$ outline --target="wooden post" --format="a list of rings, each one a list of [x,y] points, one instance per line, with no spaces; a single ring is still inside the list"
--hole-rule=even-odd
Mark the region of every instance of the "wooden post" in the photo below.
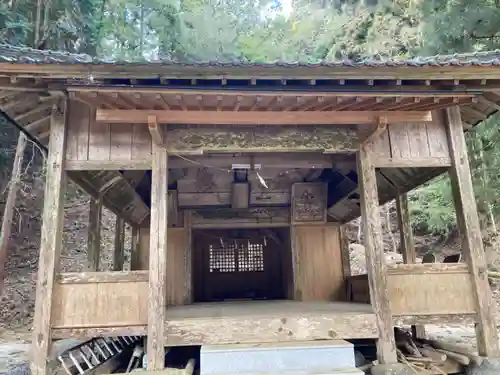
[[[114,240],[114,246],[113,269],[115,271],[122,271],[124,264],[124,220],[120,217],[116,215],[115,235]]]
[[[50,130],[51,131],[47,164],[46,181],[44,200],[43,219],[41,234],[40,250],[33,329],[31,375],[45,375],[49,374],[48,364],[51,341],[51,312],[56,269],[58,266],[62,243],[64,196],[65,187],[64,158],[66,143],[66,100],[62,99],[58,104],[54,105],[52,112]]]
[[[400,234],[400,241],[401,251],[403,258],[403,262],[406,264],[416,264],[416,254],[415,249],[412,229],[410,220],[410,216],[408,204],[408,198],[407,194],[399,194],[396,198],[396,205],[398,222]],[[412,325],[411,327],[413,338],[425,338],[425,325]]]
[[[187,210],[184,213],[184,227],[186,234],[186,245],[184,261],[185,273],[185,284],[184,291],[185,289],[184,303],[188,304],[192,303],[193,299],[192,292],[192,267],[192,233],[191,218],[192,216],[191,211]]]
[[[416,263],[416,255],[415,251],[413,235],[411,226],[407,194],[399,194],[396,199],[396,205],[400,236],[401,249],[403,260],[405,264],[412,264]]]
[[[153,143],[152,148],[152,171],[150,241],[149,268],[148,318],[147,339],[147,370],[158,370],[164,368],[165,346],[165,334],[164,329],[166,313],[166,280],[167,256],[168,198],[168,159],[167,150]]]
[[[21,178],[21,169],[23,162],[25,149],[27,142],[26,136],[22,133],[20,133],[17,144],[15,156],[12,169],[7,198],[5,204],[4,211],[0,233],[0,296],[2,292],[5,275],[5,264],[7,259],[8,245],[11,233],[13,215],[18,191],[20,186]]]
[[[140,261],[139,259],[140,253],[139,228],[135,226],[134,225],[131,229],[131,270],[136,270],[140,269]]]
[[[88,267],[87,267],[89,271],[99,271],[100,252],[101,232],[102,201],[97,199],[92,198],[90,199],[89,216],[88,239]]]
[[[448,135],[448,141],[452,162],[450,172],[453,189],[457,220],[462,238],[462,251],[469,267],[473,292],[477,303],[477,317],[476,332],[478,352],[479,356],[500,357],[500,353],[495,320],[495,311],[490,287],[488,281],[486,259],[483,246],[480,227],[467,152],[460,111],[460,107],[456,106],[446,110],[446,124]]]
[[[387,274],[382,237],[382,229],[380,219],[379,201],[375,168],[371,161],[371,153],[373,145],[370,141],[361,146],[357,159],[358,178],[361,198],[361,206],[362,222],[364,233],[364,242],[371,303],[376,315],[376,320],[379,333],[379,339],[377,343],[377,354],[380,364],[390,364],[397,363],[397,358],[391,311],[387,285]]]
[[[345,226],[340,226],[339,231],[340,238],[341,254],[343,272],[344,280],[344,285],[347,285],[347,279],[351,274],[350,256],[349,245],[349,240],[347,235],[347,231]],[[346,301],[350,300],[349,292],[345,289],[344,297]]]

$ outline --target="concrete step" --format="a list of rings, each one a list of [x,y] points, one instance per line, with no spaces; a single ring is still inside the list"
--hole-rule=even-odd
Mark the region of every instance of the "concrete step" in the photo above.
[[[364,375],[361,371],[355,369],[354,348],[352,344],[343,340],[326,340],[322,341],[315,341],[280,343],[246,344],[214,345],[201,347],[200,370],[201,375],[215,375],[230,374],[247,375],[266,374],[309,375],[325,375],[329,374],[342,375]]]

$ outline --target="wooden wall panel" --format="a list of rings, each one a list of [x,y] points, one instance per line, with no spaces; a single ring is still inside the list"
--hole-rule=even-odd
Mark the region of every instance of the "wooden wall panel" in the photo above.
[[[470,280],[468,272],[462,273],[450,273],[391,275],[388,276],[388,282],[389,294],[391,302],[392,315],[418,315],[461,314],[474,313],[475,309]]]
[[[295,247],[294,251],[296,264],[295,289],[295,299],[304,301],[321,300],[341,300],[343,296],[344,284],[344,280],[340,239],[340,227],[332,225],[296,226],[291,235],[296,237],[292,242]]]
[[[147,299],[148,281],[142,281],[100,282],[72,283],[56,284],[52,311],[53,317],[52,328],[73,328],[96,327],[131,326],[147,324]]]
[[[84,161],[88,160],[97,161],[116,161],[139,160],[151,160],[151,136],[146,125],[142,124],[117,124],[95,123],[95,110],[82,102],[70,100],[69,105],[68,140],[68,150],[66,154],[67,160],[76,161]]]
[[[67,160],[88,160],[89,132],[90,117],[93,112],[88,105],[77,101],[69,101],[68,114],[68,132],[66,156]]]
[[[190,241],[188,228],[168,228],[168,238],[167,269],[167,305],[181,305],[189,302],[190,296],[188,296],[185,290],[186,286],[186,277],[191,277],[187,274],[186,257],[188,254]],[[141,228],[139,234],[140,247],[139,262],[139,266],[141,270],[147,270],[149,266],[149,228]]]
[[[472,314],[476,312],[476,306],[474,302],[471,283],[467,265],[463,264],[437,264],[402,264],[388,267],[388,286],[392,315],[397,316],[411,316]],[[369,289],[366,275],[350,276],[348,282],[349,297],[351,301],[369,303]]]
[[[185,289],[185,279],[186,275],[185,262],[187,251],[186,247],[187,243],[187,230],[184,228],[170,228],[168,231],[168,246],[169,250],[167,253],[167,305],[181,305],[187,303]]]
[[[386,165],[388,160],[391,162],[417,160],[415,167],[425,165],[418,165],[418,160],[424,161],[433,158],[443,158],[445,159],[450,157],[447,142],[445,127],[441,114],[436,111],[433,115],[433,121],[428,123],[400,124],[389,124],[386,130],[374,140],[374,152],[379,160]]]
[[[133,131],[132,124],[110,124],[110,160],[132,160],[132,145]]]

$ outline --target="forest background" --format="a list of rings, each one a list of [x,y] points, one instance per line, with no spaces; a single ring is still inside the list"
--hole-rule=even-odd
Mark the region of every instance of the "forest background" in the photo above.
[[[20,0],[2,0],[0,7],[0,42],[16,45],[89,54],[105,60],[147,60],[164,59],[186,62],[216,61],[271,62],[301,62],[314,63],[344,59],[382,59],[494,50],[500,47],[500,0],[494,0]],[[488,246],[496,243],[500,210],[500,116],[494,115],[467,133],[470,160],[473,170],[473,180],[483,228],[483,238]],[[412,225],[417,235],[431,235],[444,243],[456,236],[455,216],[448,177],[440,177],[411,193],[410,197]],[[0,149],[0,168],[9,169],[15,144]]]

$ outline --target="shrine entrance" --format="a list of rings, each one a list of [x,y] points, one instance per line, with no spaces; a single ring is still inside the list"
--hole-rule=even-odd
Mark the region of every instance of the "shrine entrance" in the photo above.
[[[258,300],[281,299],[287,299],[286,286],[288,282],[287,277],[291,277],[291,252],[289,244],[289,230],[285,228],[274,228],[269,230],[255,229],[239,229],[197,230],[193,232],[193,277],[195,297],[195,302],[207,302],[241,300]]]

